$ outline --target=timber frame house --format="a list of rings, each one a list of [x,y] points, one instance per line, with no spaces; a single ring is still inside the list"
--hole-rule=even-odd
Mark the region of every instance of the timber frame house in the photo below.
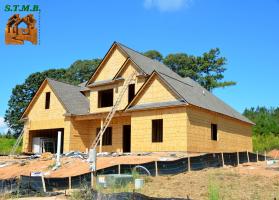
[[[87,82],[75,86],[47,78],[43,82],[22,116],[24,123],[23,151],[41,153],[47,151],[56,152],[57,131],[61,131],[63,152],[74,150],[86,152],[91,146],[124,85],[125,81],[134,72],[135,78],[130,82],[108,127],[101,138],[97,148],[99,152],[148,152],[171,151],[206,152],[226,152],[252,150],[252,129],[253,123],[190,78],[182,78],[162,63],[148,58],[136,51],[118,42],[114,42],[95,71]]]

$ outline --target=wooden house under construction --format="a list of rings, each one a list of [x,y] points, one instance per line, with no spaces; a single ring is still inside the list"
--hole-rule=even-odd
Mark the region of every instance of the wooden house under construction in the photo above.
[[[110,152],[148,152],[171,151],[206,152],[224,152],[252,150],[252,130],[253,123],[190,78],[182,78],[162,63],[148,58],[138,52],[119,43],[114,42],[102,61],[88,81],[77,86],[67,84],[50,79],[46,79],[42,84],[26,109],[22,117],[24,122],[23,151],[39,153],[47,151],[55,152],[58,130],[62,133],[61,144],[64,152],[75,150],[84,152],[90,148],[98,132],[104,125],[107,116],[114,106],[115,102],[119,100],[119,104],[98,144],[97,151]]]

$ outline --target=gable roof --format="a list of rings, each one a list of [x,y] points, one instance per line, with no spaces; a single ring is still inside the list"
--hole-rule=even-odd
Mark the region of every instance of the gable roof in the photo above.
[[[153,71],[156,71],[161,73],[168,74],[173,77],[176,78],[181,78],[180,76],[173,71],[168,67],[162,63],[158,61],[151,59],[136,51],[120,43],[116,42],[116,43],[130,58],[134,63],[141,68],[141,70],[145,72],[146,74],[151,75]]]
[[[189,104],[212,111],[240,120],[247,123],[255,124],[242,115],[220,99],[208,91],[195,81],[189,78],[183,78],[174,72],[168,67],[162,63],[151,59],[132,49],[118,42],[114,42],[107,54],[116,45],[120,48],[127,57],[129,59],[137,65],[141,70],[152,78],[152,74],[157,74],[166,84],[171,90],[183,98],[182,101],[176,102],[162,103],[157,105],[153,104],[142,106],[132,107],[133,100],[126,108],[127,110],[131,110],[149,107],[158,107],[169,106],[174,104],[181,105],[180,103]],[[57,81],[48,78],[43,82],[47,81],[62,104],[68,113],[78,115],[88,114],[89,110],[89,103],[86,97],[80,92],[88,89],[87,87],[100,65],[99,65],[93,74],[89,81],[83,83],[78,86],[75,86]],[[146,84],[143,85],[134,98],[135,99]],[[29,106],[34,98],[33,98],[26,110],[28,110]]]
[[[85,85],[86,86],[88,86],[99,71],[101,66],[105,59],[114,48],[117,47],[126,55],[127,59],[123,64],[124,65],[129,59],[146,74],[149,75],[155,70],[155,71],[167,74],[172,74],[170,75],[177,78],[181,77],[179,75],[174,72],[168,67],[162,63],[155,60],[151,59],[132,49],[118,42],[114,42],[111,46],[98,66]],[[121,70],[123,66],[119,69]],[[116,78],[116,77],[117,76],[113,77]]]
[[[41,85],[27,107],[23,114],[21,118],[23,118],[30,109],[30,107],[32,103],[35,99],[43,85],[47,84],[48,83],[50,87],[55,94],[67,113],[72,114],[84,114],[88,113],[89,109],[89,103],[87,99],[80,91],[81,87],[75,86],[65,83],[61,82],[48,78],[46,78]]]
[[[85,96],[80,92],[80,87],[61,82],[48,78],[47,79],[47,80],[50,86],[61,102],[64,106],[68,113],[73,114],[85,114],[89,112],[89,102]]]
[[[151,59],[132,49],[122,44],[117,43],[142,70],[146,73],[150,75],[153,71],[157,72],[169,85],[171,89],[175,90],[178,94],[182,96],[187,103],[209,110],[232,117],[237,119],[248,123],[255,124],[220,99],[204,88],[198,83],[188,77],[184,78],[174,72],[168,67],[162,63]],[[130,110],[132,110],[132,107],[128,108]]]
[[[255,124],[245,117],[230,106],[214,95],[199,84],[193,80],[189,78],[190,77],[184,78],[176,79],[172,77],[165,74],[159,73],[168,84],[172,86],[185,100],[187,103],[209,110],[229,116],[248,123],[253,124]]]

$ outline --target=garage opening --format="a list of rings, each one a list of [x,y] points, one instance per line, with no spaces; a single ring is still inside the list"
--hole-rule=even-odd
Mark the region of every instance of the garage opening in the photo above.
[[[62,128],[60,129],[53,129],[35,130],[29,131],[29,144],[32,144],[29,146],[29,150],[37,154],[46,153],[44,152],[56,153],[57,151],[57,145],[58,131],[61,131],[61,152],[59,153],[63,153],[64,139],[64,129]]]

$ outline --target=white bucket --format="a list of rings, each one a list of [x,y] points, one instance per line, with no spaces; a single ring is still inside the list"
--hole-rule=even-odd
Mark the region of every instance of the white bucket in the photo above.
[[[144,180],[142,179],[135,179],[135,189],[141,189],[142,188],[144,184]]]

